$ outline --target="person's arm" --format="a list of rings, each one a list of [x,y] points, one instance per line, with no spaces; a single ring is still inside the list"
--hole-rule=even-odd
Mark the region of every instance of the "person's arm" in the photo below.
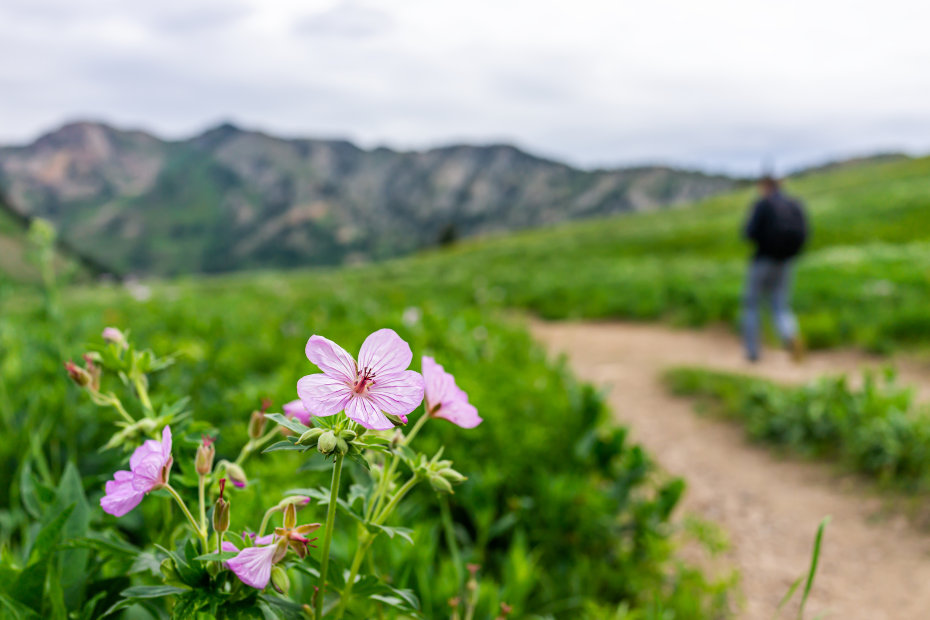
[[[760,239],[763,214],[764,201],[761,200],[756,202],[744,227],[743,234],[745,238],[758,243]]]

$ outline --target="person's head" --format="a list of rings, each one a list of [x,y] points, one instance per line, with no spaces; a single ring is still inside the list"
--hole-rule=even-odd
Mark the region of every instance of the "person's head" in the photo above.
[[[779,185],[779,181],[774,177],[770,175],[765,175],[759,180],[758,185],[760,193],[765,196],[768,196],[778,191]]]

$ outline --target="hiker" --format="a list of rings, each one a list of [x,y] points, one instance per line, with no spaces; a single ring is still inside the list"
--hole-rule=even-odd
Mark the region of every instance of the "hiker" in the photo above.
[[[795,258],[801,251],[808,237],[808,226],[803,207],[799,201],[782,193],[777,179],[766,176],[759,181],[760,198],[753,206],[744,230],[744,236],[755,245],[756,250],[749,267],[743,303],[743,334],[747,359],[752,362],[758,361],[760,354],[760,305],[764,296],[770,299],[775,327],[783,344],[789,351],[795,361],[800,361],[803,354],[803,347],[796,320],[789,305],[792,269]]]

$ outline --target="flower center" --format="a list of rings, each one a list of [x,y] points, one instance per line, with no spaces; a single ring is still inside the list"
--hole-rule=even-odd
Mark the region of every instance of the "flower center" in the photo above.
[[[369,387],[374,384],[375,374],[370,368],[366,367],[359,374],[356,382],[352,390],[357,394],[361,395],[367,392]]]

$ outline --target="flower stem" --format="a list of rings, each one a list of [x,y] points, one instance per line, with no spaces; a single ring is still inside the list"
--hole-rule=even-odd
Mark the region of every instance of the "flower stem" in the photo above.
[[[183,500],[174,488],[169,483],[163,486],[174,498],[191,525],[192,528],[201,540],[204,549],[207,549],[208,545],[206,537],[206,532],[202,529],[200,527]]]
[[[262,537],[270,519],[271,515],[278,511],[276,506],[267,510],[264,515],[260,527],[256,536],[256,538]]]
[[[336,620],[340,620],[343,616],[348,602],[350,599],[351,591],[363,560],[376,537],[376,534],[371,534],[366,532],[365,539],[361,541],[354,555],[346,585],[341,597],[339,606],[336,616]]]
[[[200,530],[206,534],[208,531],[206,519],[205,487],[205,476],[200,473],[198,484],[199,513],[200,517]],[[208,553],[207,544],[205,539],[204,544],[204,553]]]
[[[413,440],[420,430],[423,427],[430,417],[428,413],[424,413],[418,420],[412,428],[406,437],[404,441],[404,445],[409,445]]]
[[[381,511],[373,521],[374,525],[381,525],[393,511],[401,500],[418,482],[418,476],[414,475],[406,482],[404,486],[400,488],[391,500]]]
[[[380,507],[400,460],[395,454],[391,459],[389,466],[386,461],[383,475],[376,491],[377,493],[370,504],[371,511],[365,516],[368,517],[375,515]],[[409,445],[428,420],[430,416],[426,412],[416,422],[404,440],[404,445]]]
[[[234,463],[241,466],[245,459],[249,457],[252,452],[260,448],[278,432],[278,428],[276,427],[258,439],[251,439],[244,445]]]
[[[154,414],[154,411],[148,395],[148,391],[142,376],[137,375],[133,379],[133,384],[141,403],[146,411],[150,414]]]
[[[111,406],[117,410],[119,414],[131,424],[135,425],[136,420],[126,411],[118,397],[110,393],[110,402]]]
[[[316,597],[316,618],[320,620],[323,616],[323,606],[330,550],[336,513],[339,487],[344,455],[337,452],[335,459],[331,487],[330,501],[328,507],[324,538],[321,549],[320,575],[318,591]]]
[[[439,495],[439,501],[441,514],[441,518],[446,539],[455,569],[457,589],[461,587],[463,578],[461,558],[458,546],[455,537],[452,519],[447,496],[443,495]]]

